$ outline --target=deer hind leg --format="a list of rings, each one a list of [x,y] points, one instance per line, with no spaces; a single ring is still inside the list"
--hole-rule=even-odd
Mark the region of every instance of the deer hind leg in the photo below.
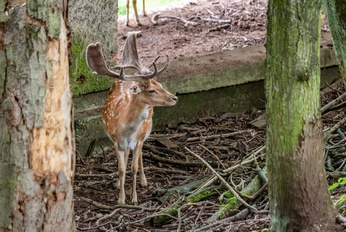
[[[126,171],[126,165],[125,156],[126,151],[119,150],[117,147],[118,146],[114,146],[116,147],[115,151],[117,155],[118,161],[118,169],[119,175],[118,186],[120,190],[118,201],[119,204],[125,204],[125,199],[126,197],[124,188]]]
[[[139,164],[140,178],[140,182],[141,186],[145,187],[146,185],[147,187],[147,182],[144,171],[143,163],[142,150],[141,150],[139,158]]]
[[[143,0],[143,16],[147,16],[145,9],[145,0]]]
[[[133,181],[132,198],[132,203],[136,205],[138,202],[137,197],[136,184],[136,180],[138,169],[138,163],[142,149],[143,145],[143,142],[138,142],[138,143],[135,148],[133,152],[132,161],[132,165],[131,170],[132,168]]]
[[[136,20],[138,25],[141,26],[141,24],[139,20],[137,8],[137,0],[133,0],[133,6],[135,14]]]
[[[129,0],[127,0],[126,3],[126,26],[129,26]]]

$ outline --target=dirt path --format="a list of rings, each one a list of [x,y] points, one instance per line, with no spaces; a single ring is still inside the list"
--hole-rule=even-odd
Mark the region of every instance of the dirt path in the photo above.
[[[142,36],[138,41],[138,47],[140,55],[145,63],[149,63],[158,55],[164,56],[169,55],[173,60],[188,57],[202,56],[202,55],[220,52],[264,43],[266,39],[266,22],[267,0],[249,0],[245,1],[237,0],[201,0],[190,2],[182,8],[172,8],[157,12],[149,12],[147,17],[143,17],[140,12],[140,19],[143,26],[136,26],[136,22],[133,15],[131,15],[130,27],[125,27],[125,17],[119,18],[118,25],[118,40],[119,48],[122,49],[128,32],[135,31],[142,31]],[[159,13],[158,25],[154,25],[150,20],[156,13]],[[328,31],[324,17],[322,17],[322,34]],[[164,17],[165,16],[172,16],[186,20],[187,22],[176,19]],[[118,59],[121,61],[122,50],[118,50]]]

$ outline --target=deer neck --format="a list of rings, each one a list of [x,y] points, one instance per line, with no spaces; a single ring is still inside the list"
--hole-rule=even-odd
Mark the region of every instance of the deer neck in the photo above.
[[[133,96],[130,100],[127,111],[127,121],[126,126],[129,133],[134,133],[139,129],[142,124],[144,120],[148,119],[150,110],[153,107],[142,102],[138,95],[133,95]]]

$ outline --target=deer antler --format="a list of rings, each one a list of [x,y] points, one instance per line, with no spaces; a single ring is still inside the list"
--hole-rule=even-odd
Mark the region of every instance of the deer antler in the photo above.
[[[159,76],[166,70],[168,69],[170,64],[170,60],[168,55],[166,55],[166,63],[164,67],[158,71],[157,72],[156,76],[158,77]],[[156,61],[161,57],[159,56],[156,58],[155,58],[151,65],[148,67],[151,68]]]
[[[108,69],[108,68],[105,62],[101,47],[101,45],[98,41],[96,44],[89,44],[86,50],[86,58],[89,68],[93,70],[95,74],[102,75],[110,76],[111,77],[120,78],[120,77],[119,73],[114,72]]]
[[[123,80],[143,82],[144,81],[160,75],[164,71],[168,69],[170,62],[168,55],[167,57],[167,61],[164,67],[158,71],[155,63],[159,58],[158,56],[148,68],[142,65],[139,61],[138,53],[136,43],[136,33],[131,33],[128,37],[125,43],[123,54],[123,64],[121,65],[115,66],[115,69],[120,69],[119,73],[109,70],[105,62],[100,43],[91,44],[87,47],[86,54],[87,64],[96,74],[119,78]],[[135,69],[141,74],[126,75],[123,70],[128,68]],[[152,72],[149,70],[154,66],[154,71]]]

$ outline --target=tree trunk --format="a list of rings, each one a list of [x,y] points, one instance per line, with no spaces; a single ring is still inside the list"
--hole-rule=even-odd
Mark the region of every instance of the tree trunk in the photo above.
[[[323,4],[324,10],[326,14],[330,30],[332,34],[334,47],[337,59],[339,63],[339,68],[345,84],[346,86],[346,42],[345,44],[346,38],[346,1],[342,0],[322,0]]]
[[[320,1],[284,0],[269,0],[268,13],[267,40],[266,77],[265,81],[267,98],[267,156],[271,221],[271,231],[336,231],[334,223],[335,213],[328,191],[324,166],[322,128],[319,93],[320,79],[320,68],[319,64],[320,52],[320,35],[321,5]]]
[[[69,83],[67,40],[65,24],[66,18],[66,2],[61,0],[25,1],[26,0],[12,1],[7,0],[0,3],[0,146],[0,231],[74,231],[73,198],[73,180],[75,160],[71,98]]]

